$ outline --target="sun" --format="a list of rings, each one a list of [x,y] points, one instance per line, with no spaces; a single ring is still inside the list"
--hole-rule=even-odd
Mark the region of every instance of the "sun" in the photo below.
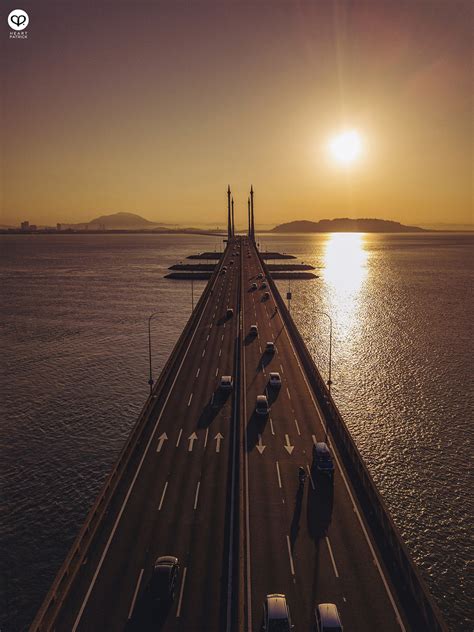
[[[343,165],[349,165],[356,161],[360,157],[362,150],[362,141],[359,133],[355,130],[350,130],[342,132],[330,140],[329,145],[329,151],[334,160]]]

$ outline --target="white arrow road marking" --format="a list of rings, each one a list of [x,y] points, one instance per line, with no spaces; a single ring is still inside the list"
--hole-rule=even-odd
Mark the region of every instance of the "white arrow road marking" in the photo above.
[[[197,436],[195,432],[194,432],[188,437],[189,443],[188,451],[191,452],[193,449],[194,441],[197,440]]]
[[[289,455],[291,455],[294,448],[295,447],[290,444],[289,434],[285,434],[285,438],[286,444],[284,447],[287,451]]]
[[[160,435],[158,444],[157,448],[157,452],[160,452],[162,448],[163,444],[165,440],[168,440],[168,436],[167,436],[166,432]]]
[[[258,443],[256,447],[260,454],[262,454],[266,447],[266,446],[262,444],[262,438],[260,433],[258,436],[259,438]]]
[[[130,608],[128,616],[128,620],[130,620],[131,619],[135,604],[137,596],[141,582],[144,571],[143,567],[140,572],[135,590]]]
[[[220,452],[220,448],[221,440],[224,438],[222,434],[220,433],[218,433],[214,438],[216,441],[216,453],[218,453]]]

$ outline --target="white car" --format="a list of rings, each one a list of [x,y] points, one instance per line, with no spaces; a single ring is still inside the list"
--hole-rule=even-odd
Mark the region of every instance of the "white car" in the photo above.
[[[256,408],[255,410],[257,415],[262,416],[267,416],[269,412],[269,409],[267,397],[264,395],[258,395],[257,398],[256,404]]]
[[[258,279],[262,279],[263,277],[263,273],[259,273],[257,276]]]
[[[331,603],[325,603],[316,605],[315,614],[316,624],[318,632],[343,632],[343,628],[336,605]]]
[[[271,354],[275,353],[276,349],[274,342],[269,341],[266,343],[265,352]]]
[[[233,387],[233,380],[232,376],[222,376],[220,380],[219,387],[222,390],[231,390]]]
[[[254,324],[250,326],[249,333],[251,336],[255,336],[258,335],[258,328],[256,324]]]
[[[277,372],[270,372],[269,377],[269,386],[273,388],[280,388],[282,383],[281,380],[280,374]]]
[[[284,594],[270,594],[266,596],[263,607],[263,630],[266,632],[290,632],[294,627],[291,622],[291,618],[289,609],[286,598]]]

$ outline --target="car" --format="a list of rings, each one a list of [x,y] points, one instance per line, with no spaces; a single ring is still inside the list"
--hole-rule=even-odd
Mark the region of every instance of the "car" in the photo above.
[[[263,273],[259,273],[257,276],[258,279],[262,279],[263,277]]]
[[[331,603],[323,603],[317,605],[315,609],[316,628],[318,632],[343,632],[343,628],[339,614],[336,605]]]
[[[233,317],[234,312],[232,308],[227,308],[226,315],[227,318],[229,318]]]
[[[275,353],[276,349],[274,342],[269,341],[266,343],[265,352],[267,353],[271,353],[271,354]]]
[[[251,336],[255,336],[258,335],[258,328],[256,324],[254,324],[250,326],[249,333]]]
[[[285,595],[283,594],[270,594],[266,596],[263,607],[263,629],[266,632],[290,632],[294,627],[291,622],[290,610]]]
[[[316,442],[313,447],[313,461],[315,465],[317,472],[327,475],[330,477],[332,477],[334,473],[334,465],[332,457],[329,448],[325,442]]]
[[[173,556],[161,556],[156,559],[154,566],[150,584],[152,596],[154,603],[168,602],[174,600],[179,574],[179,565],[178,558]]]
[[[269,377],[269,386],[275,388],[280,388],[281,386],[281,378],[279,373],[277,372],[270,372]]]
[[[267,287],[267,283],[265,282],[263,282],[261,286],[261,289],[266,289]]]
[[[251,288],[252,290],[256,290],[257,289],[257,285],[256,283],[252,283]]]
[[[229,263],[231,264],[229,265],[233,265],[234,263],[235,262],[231,259]]]
[[[221,271],[221,275],[225,275],[226,273],[226,269],[222,269]]]
[[[264,395],[258,395],[257,397],[255,410],[257,415],[261,416],[265,416],[268,415],[269,411],[268,400],[266,396]]]
[[[219,388],[222,390],[231,390],[233,387],[233,380],[232,376],[221,376],[221,378],[219,384]]]
[[[269,299],[270,296],[268,291],[266,291],[265,293],[264,291],[263,298],[265,300]]]

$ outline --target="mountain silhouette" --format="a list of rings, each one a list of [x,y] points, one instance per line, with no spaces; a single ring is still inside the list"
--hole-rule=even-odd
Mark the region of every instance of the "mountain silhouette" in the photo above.
[[[387,220],[362,218],[364,219],[337,218],[332,220],[324,219],[317,222],[305,220],[299,220],[278,225],[270,232],[291,233],[334,232],[368,232],[391,233],[425,232],[425,229],[414,226],[407,226],[395,221]]]

